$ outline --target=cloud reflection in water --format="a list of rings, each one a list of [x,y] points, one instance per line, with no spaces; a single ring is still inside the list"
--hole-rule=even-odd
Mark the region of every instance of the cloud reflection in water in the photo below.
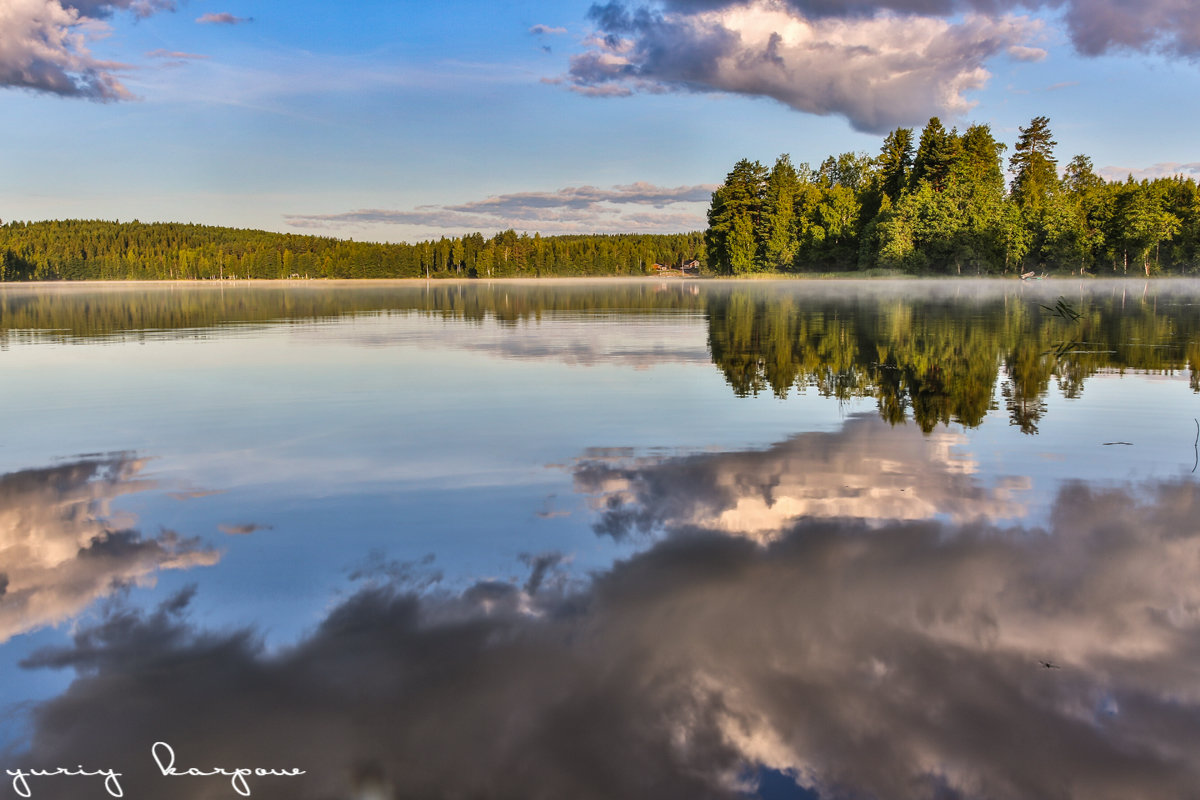
[[[155,487],[153,482],[138,477],[145,462],[125,453],[89,457],[42,469],[23,470],[0,477],[0,643],[16,635],[71,618],[99,599],[126,585],[152,582],[156,572],[167,569],[185,569],[216,564],[219,552],[167,529],[150,538],[131,528],[135,520],[130,514],[115,514],[110,506],[117,497]]]
[[[255,797],[353,797],[355,787],[379,797],[668,798],[736,797],[756,764],[785,771],[824,797],[1120,798],[1188,796],[1200,782],[1200,535],[1200,486],[1179,480],[1117,490],[1067,484],[1054,501],[1049,529],[1005,528],[977,521],[907,520],[888,522],[805,517],[762,541],[662,520],[671,534],[581,586],[544,578],[552,563],[528,559],[538,578],[522,586],[488,581],[461,593],[414,591],[376,580],[333,609],[313,632],[289,649],[270,654],[253,631],[202,631],[186,620],[186,595],[148,613],[122,609],[76,634],[73,646],[41,651],[26,662],[29,667],[73,667],[79,672],[70,690],[34,711],[35,732],[22,763],[94,763],[124,767],[127,797],[152,797],[162,781],[146,769],[149,743],[168,740],[186,765],[288,766],[308,770],[304,778],[254,780]],[[226,786],[200,779],[172,784],[173,797],[198,797]],[[74,787],[44,781],[40,797]]]
[[[891,426],[872,415],[855,415],[838,432],[805,432],[763,450],[712,453],[660,458],[585,458],[574,468],[575,488],[591,497],[592,506],[601,511],[595,530],[619,539],[633,533],[692,526],[748,536],[765,542],[777,537],[799,518],[853,518],[877,523],[943,517],[960,523],[979,518],[994,520],[1021,517],[1026,511],[1017,494],[1032,485],[1025,477],[1005,477],[992,489],[981,485],[975,474],[978,465],[956,449],[966,444],[965,436],[947,431],[919,437],[909,429]]]

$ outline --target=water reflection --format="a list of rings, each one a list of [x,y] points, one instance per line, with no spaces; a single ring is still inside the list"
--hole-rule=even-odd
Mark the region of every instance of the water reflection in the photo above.
[[[486,581],[463,592],[415,594],[396,584],[373,582],[333,609],[312,633],[284,652],[266,653],[253,630],[203,631],[187,621],[188,592],[146,612],[119,609],[76,633],[73,644],[36,653],[25,666],[77,669],[71,690],[38,708],[24,765],[93,763],[121,768],[128,798],[162,793],[147,752],[152,741],[169,741],[183,765],[289,765],[307,770],[302,778],[253,779],[254,797],[733,797],[750,789],[755,765],[781,770],[822,797],[1184,797],[1200,782],[1200,586],[1194,579],[1200,559],[1199,490],[1193,482],[1167,481],[1103,491],[1072,483],[1059,491],[1048,530],[909,520],[871,526],[859,521],[805,519],[765,543],[688,527],[597,576],[585,587],[544,579],[552,561],[524,586]],[[229,790],[222,779],[173,780],[172,796],[197,798]],[[79,796],[79,788],[65,780],[42,779],[38,797]]]
[[[881,417],[894,425],[910,418],[926,431],[950,422],[977,427],[993,405],[997,383],[1012,425],[1027,433],[1037,433],[1052,383],[1068,398],[1080,397],[1087,379],[1098,373],[1129,370],[1154,374],[1187,372],[1192,391],[1200,391],[1200,287],[1190,281],[1044,281],[1033,287],[1009,281],[813,282],[658,282],[644,281],[453,282],[224,287],[56,288],[0,287],[0,347],[48,338],[68,342],[227,335],[241,326],[336,320],[361,315],[404,314],[474,325],[474,334],[452,336],[458,346],[515,358],[553,358],[586,365],[610,362],[644,366],[705,357],[697,342],[679,340],[662,322],[675,313],[704,316],[709,356],[737,395],[813,390],[830,398],[875,397]],[[579,316],[620,320],[639,325],[625,341],[601,347],[584,330],[561,329],[556,337],[523,335],[520,326]],[[407,330],[401,338],[365,337],[362,345],[421,344],[440,332],[428,326],[419,335]]]
[[[96,456],[0,477],[0,676],[7,708],[24,707],[2,767],[84,765],[122,770],[127,798],[233,796],[229,781],[156,777],[148,747],[168,740],[182,765],[304,768],[301,779],[252,779],[255,797],[735,797],[769,774],[827,797],[1185,797],[1200,777],[1197,484],[1174,477],[1193,467],[1198,343],[1195,287],[1122,297],[1121,284],[1099,284],[1069,295],[1072,316],[1053,313],[1062,287],[960,283],[747,285],[639,283],[222,289],[0,290],[0,360],[21,379],[2,383],[6,410],[25,423],[2,442],[9,469],[81,450],[154,452],[160,487],[133,455]],[[144,521],[209,532],[225,553],[217,570],[181,570],[217,563],[217,551],[167,531],[151,538],[118,512],[133,494]],[[96,796],[103,786],[63,778],[34,785],[37,798]],[[116,590],[158,579],[155,591]]]
[[[112,594],[123,586],[150,583],[161,570],[179,570],[218,563],[219,552],[167,529],[150,538],[132,527],[136,521],[130,514],[114,513],[111,503],[121,496],[153,488],[154,482],[139,477],[146,461],[124,453],[84,458],[42,469],[31,469],[0,476],[0,643],[25,632],[72,618],[97,599]]]
[[[270,282],[243,284],[228,288],[224,285],[62,284],[37,286],[0,284],[0,344],[21,340],[34,331],[55,340],[138,339],[146,336],[191,337],[205,330],[225,326],[332,320],[360,315],[393,312],[418,312],[446,319],[478,323],[491,319],[508,326],[539,319],[545,314],[698,311],[704,307],[698,291],[684,284],[660,285],[645,281],[550,280],[530,282],[374,282],[364,281],[285,284]]]
[[[1086,379],[1100,372],[1129,370],[1159,374],[1188,370],[1192,391],[1200,391],[1200,316],[1186,286],[1180,296],[1166,295],[1162,302],[1129,301],[1110,286],[1095,284],[1076,289],[1070,302],[1060,298],[1072,314],[1057,313],[1047,291],[1012,294],[993,284],[990,291],[964,298],[948,298],[937,292],[923,294],[919,286],[892,296],[835,296],[825,289],[815,298],[750,288],[706,296],[711,356],[735,392],[744,396],[769,390],[781,398],[796,388],[838,398],[875,397],[882,418],[896,425],[910,416],[925,432],[954,421],[975,428],[991,407],[998,379],[1011,423],[1026,433],[1036,433],[1047,404],[1043,401],[1053,380],[1068,399],[1080,397]]]
[[[619,539],[635,532],[671,531],[698,526],[767,541],[778,537],[801,517],[844,517],[881,523],[943,516],[959,523],[980,518],[995,520],[1018,517],[1026,512],[1019,493],[1032,487],[1029,478],[1018,476],[1000,479],[995,486],[984,486],[976,475],[977,466],[961,449],[967,438],[945,431],[918,438],[875,417],[854,416],[838,432],[804,432],[764,450],[729,451],[670,457],[586,457],[573,468],[576,490],[590,495],[599,515],[595,531]]]

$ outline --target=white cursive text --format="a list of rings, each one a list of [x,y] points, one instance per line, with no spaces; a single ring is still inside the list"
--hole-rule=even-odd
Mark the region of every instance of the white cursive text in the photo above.
[[[78,777],[105,777],[104,783],[106,790],[110,796],[117,798],[123,797],[123,790],[120,784],[119,779],[122,774],[111,769],[101,770],[86,770],[81,765],[74,769],[60,767],[53,769],[6,770],[6,774],[13,778],[12,783],[14,791],[22,798],[30,798],[32,794],[28,779],[32,777],[51,777],[55,776]]]
[[[175,754],[172,747],[164,742],[155,742],[152,748],[152,755],[162,775],[170,777],[195,777],[218,776],[229,777],[234,790],[244,798],[252,795],[247,779],[251,776],[259,777],[272,776],[294,777],[305,774],[305,770],[291,769],[236,768],[214,767],[210,769],[201,769],[195,768],[179,769],[175,768]]]

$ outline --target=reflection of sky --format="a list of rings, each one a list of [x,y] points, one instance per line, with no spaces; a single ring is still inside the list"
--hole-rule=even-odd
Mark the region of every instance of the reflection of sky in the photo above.
[[[152,583],[158,571],[169,569],[183,570],[216,564],[219,553],[165,528],[155,537],[145,537],[131,526],[127,516],[112,513],[112,502],[122,494],[147,490],[153,486],[136,478],[145,464],[119,454],[0,476],[0,644],[18,634],[73,617],[98,598],[106,596],[122,586]]]
[[[510,326],[407,314],[199,331],[190,337],[12,344],[0,354],[0,403],[9,419],[0,451],[4,631],[0,660],[4,705],[61,693],[72,670],[17,670],[17,661],[82,668],[72,691],[33,713],[38,758],[122,760],[168,734],[207,764],[230,753],[313,769],[296,797],[340,792],[347,775],[380,775],[403,796],[478,793],[485,784],[521,796],[723,796],[749,781],[747,765],[782,770],[810,787],[850,786],[891,796],[929,796],[939,781],[967,796],[1020,797],[1046,793],[1052,752],[1093,796],[1106,797],[1100,775],[1129,795],[1165,796],[1197,768],[1166,733],[1192,724],[1186,655],[1193,649],[1195,484],[1192,480],[1195,397],[1185,379],[1095,375],[1075,401],[1051,391],[1036,437],[1010,427],[1002,403],[978,429],[887,427],[870,399],[736,397],[707,357],[702,316],[551,314]],[[92,719],[117,718],[106,686],[119,684],[141,702],[101,743]],[[45,601],[37,614],[15,599],[34,585]],[[656,537],[600,537],[644,524]],[[1173,691],[1182,704],[1170,718],[1163,698]],[[1037,658],[1054,658],[1064,669],[1038,671]],[[1045,754],[1023,745],[1049,739]]]
[[[785,531],[768,546],[696,529],[661,542],[578,585],[555,580],[555,566],[521,585],[486,580],[459,592],[410,593],[401,570],[369,580],[293,646],[269,655],[250,631],[213,632],[187,621],[188,592],[141,612],[118,608],[79,630],[69,645],[42,649],[26,661],[30,667],[78,670],[72,690],[37,709],[26,765],[74,763],[78,755],[123,769],[126,796],[152,796],[159,783],[143,759],[148,741],[168,741],[188,764],[254,763],[305,768],[304,779],[257,779],[254,796],[303,798],[373,794],[382,797],[731,797],[749,789],[747,765],[770,768],[825,796],[1029,798],[1061,795],[1105,798],[1186,796],[1200,779],[1200,698],[1196,659],[1200,636],[1200,533],[1194,524],[1197,483],[1172,481],[1107,491],[1070,483],[1054,498],[1053,527],[1044,532],[918,521],[870,527],[848,521],[808,520]],[[207,797],[215,781],[172,785],[175,797]],[[41,796],[67,796],[59,782]]]
[[[576,489],[591,496],[593,507],[600,512],[595,530],[619,539],[636,532],[699,527],[769,542],[801,518],[847,518],[875,523],[943,517],[958,522],[979,519],[996,520],[1024,516],[1025,510],[1018,496],[1031,487],[1024,477],[1002,477],[993,488],[982,486],[976,478],[977,464],[956,450],[967,442],[965,435],[940,431],[920,438],[868,414],[850,418],[839,432],[800,434],[762,451],[729,451],[662,458],[640,458],[627,463],[611,459],[584,459],[574,470]]]

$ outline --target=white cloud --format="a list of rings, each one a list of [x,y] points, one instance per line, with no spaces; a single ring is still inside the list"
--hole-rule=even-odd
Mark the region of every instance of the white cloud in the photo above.
[[[1200,177],[1200,162],[1181,163],[1177,162],[1161,162],[1145,167],[1106,166],[1097,170],[1097,174],[1109,181],[1125,181],[1130,175],[1136,180],[1163,178],[1179,175]]]
[[[770,97],[802,112],[844,115],[856,129],[879,132],[900,124],[913,124],[936,114],[963,114],[973,106],[966,93],[983,87],[990,75],[983,64],[1003,52],[1022,61],[1042,57],[1044,52],[1025,43],[1039,32],[1040,24],[1027,18],[972,15],[956,22],[936,17],[879,13],[865,17],[808,17],[773,0],[756,0],[688,14],[647,12],[631,15],[613,4],[592,11],[603,35],[592,38],[589,50],[572,58],[567,83],[573,90],[589,95],[636,91],[726,92]]]
[[[175,51],[164,49],[157,49],[146,53],[147,57],[154,58],[178,60],[207,60],[210,56],[180,51]]]
[[[196,23],[207,24],[217,24],[234,25],[253,21],[253,18],[248,18],[238,17],[228,12],[222,12],[218,13],[205,13],[196,19]]]
[[[1026,45],[1012,45],[1006,50],[1009,56],[1018,61],[1033,62],[1045,60],[1048,52],[1043,48],[1024,46]]]
[[[1044,0],[772,0],[773,4],[812,19],[835,18],[862,19],[884,12],[906,16],[925,15],[947,18],[971,13],[995,16],[1006,12],[1042,9],[1060,10],[1070,38],[1077,51],[1087,55],[1097,55],[1115,50],[1157,51],[1194,58],[1200,53],[1200,5],[1189,0]],[[671,11],[690,14],[738,5],[740,0],[662,0],[662,5]],[[610,3],[598,10],[610,18],[623,12],[621,3]]]
[[[420,206],[411,210],[365,209],[331,214],[285,215],[288,224],[301,228],[381,224],[430,227],[444,230],[489,231],[509,228],[546,233],[673,232],[702,229],[706,222],[700,205],[707,204],[715,185],[664,187],[638,182],[604,189],[592,186],[568,187],[556,191],[511,193],[454,205]],[[637,208],[654,208],[660,211],[627,213],[624,209],[631,206]]]
[[[109,28],[96,17],[90,17],[74,6],[64,6],[60,0],[5,0],[0,5],[0,86],[26,89],[65,96],[107,101],[132,99],[131,95],[116,75],[128,66],[95,58],[88,49],[88,41],[105,35]]]

